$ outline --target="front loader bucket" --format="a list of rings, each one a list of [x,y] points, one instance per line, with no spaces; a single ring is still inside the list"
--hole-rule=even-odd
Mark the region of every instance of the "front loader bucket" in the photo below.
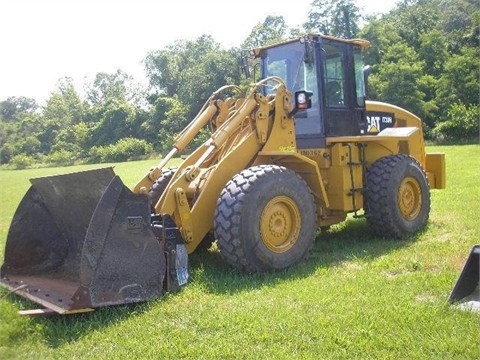
[[[20,295],[59,313],[73,313],[103,306],[138,302],[162,296],[166,265],[165,255],[150,227],[150,208],[147,196],[132,193],[114,173],[112,167],[69,174],[31,179],[32,185],[20,203],[12,221],[6,242],[4,263],[0,271],[0,283]]]
[[[474,245],[469,255],[458,280],[451,293],[449,300],[450,303],[460,303],[466,305],[463,307],[480,312],[480,284],[479,286],[480,278],[480,245]]]

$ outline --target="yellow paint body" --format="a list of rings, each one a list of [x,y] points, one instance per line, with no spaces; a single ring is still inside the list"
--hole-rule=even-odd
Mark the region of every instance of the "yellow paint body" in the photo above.
[[[421,121],[417,116],[399,107],[381,102],[366,101],[365,111],[369,112],[393,113],[396,125],[373,135],[327,137],[325,148],[297,149],[292,96],[281,78],[271,77],[254,84],[246,95],[219,101],[218,96],[223,88],[212,94],[200,113],[184,131],[177,136],[172,152],[156,168],[152,168],[132,191],[144,194],[161,175],[161,169],[172,155],[182,150],[206,124],[210,123],[213,132],[211,138],[187,157],[175,172],[167,187],[154,207],[157,214],[171,216],[179,228],[190,254],[213,229],[215,208],[220,195],[229,180],[248,167],[265,164],[280,165],[293,170],[306,181],[314,197],[319,227],[325,227],[345,220],[347,214],[360,210],[364,207],[365,172],[377,160],[389,155],[406,154],[416,159],[424,169],[431,189],[443,189],[445,185],[445,154],[426,154]],[[360,39],[346,40],[321,36],[327,40],[333,40],[351,46],[366,47],[368,42]],[[263,96],[263,88],[267,82],[277,83],[273,95]],[[413,189],[407,182],[401,189],[406,193]],[[259,56],[261,49],[254,49],[252,54]],[[409,211],[409,205],[405,205],[403,211]],[[278,201],[284,205],[288,208],[288,202]],[[261,224],[261,229],[267,229],[266,224]],[[270,245],[275,246],[273,240]]]
[[[193,252],[203,239],[212,229],[217,200],[228,181],[241,171],[251,166],[265,164],[281,165],[294,170],[307,182],[314,196],[317,209],[319,227],[328,226],[343,221],[349,212],[355,212],[363,208],[363,194],[359,190],[364,187],[363,162],[367,168],[381,157],[394,154],[408,154],[418,160],[425,170],[432,189],[445,188],[445,160],[443,154],[426,154],[422,130],[421,120],[409,112],[395,106],[378,102],[367,102],[366,110],[394,113],[398,127],[385,129],[377,135],[347,136],[327,138],[327,148],[296,150],[294,117],[290,115],[292,110],[291,94],[279,79],[275,97],[265,97],[259,91],[259,86],[254,86],[245,98],[220,102],[213,106],[213,101],[198,118],[201,124],[214,120],[221,113],[221,121],[209,141],[195,150],[181,164],[155,207],[156,213],[171,215],[179,228],[186,243],[188,252]],[[161,171],[150,172],[134,189],[139,193],[141,187],[152,183]],[[182,136],[194,137],[191,133],[184,132]],[[184,144],[185,140],[181,138],[177,142]],[[201,128],[195,124],[194,132]]]

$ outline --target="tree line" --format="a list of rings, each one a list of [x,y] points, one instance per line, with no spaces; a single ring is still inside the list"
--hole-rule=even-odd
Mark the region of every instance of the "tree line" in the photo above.
[[[243,78],[240,61],[242,50],[273,43],[311,32],[316,32],[346,38],[361,37],[371,42],[365,53],[365,62],[373,67],[369,80],[369,98],[388,102],[405,108],[423,118],[426,137],[437,142],[455,142],[477,139],[479,134],[480,62],[480,3],[476,0],[403,0],[387,14],[363,17],[354,0],[313,0],[304,24],[300,27],[290,29],[282,16],[267,16],[264,21],[253,27],[251,33],[238,48],[225,49],[208,34],[193,40],[178,40],[163,48],[146,54],[144,64],[149,84],[148,89],[137,85],[132,77],[120,69],[113,73],[98,73],[92,82],[85,85],[85,96],[81,97],[70,78],[59,79],[57,88],[43,105],[39,106],[34,99],[23,97],[11,97],[0,102],[0,163],[19,168],[39,164],[67,165],[80,162],[113,162],[146,157],[169,150],[175,137],[195,116],[212,92],[226,84],[248,85],[251,80]],[[187,151],[202,143],[208,137],[208,130],[204,130]]]

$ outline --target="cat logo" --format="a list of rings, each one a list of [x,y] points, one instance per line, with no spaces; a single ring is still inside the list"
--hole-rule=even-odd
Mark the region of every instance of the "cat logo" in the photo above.
[[[379,132],[378,128],[374,125],[370,125],[372,126],[369,126],[368,131],[367,129],[368,133],[377,133]]]
[[[382,112],[367,112],[366,116],[367,134],[377,134],[383,130],[387,128],[395,126],[395,120],[394,113]]]

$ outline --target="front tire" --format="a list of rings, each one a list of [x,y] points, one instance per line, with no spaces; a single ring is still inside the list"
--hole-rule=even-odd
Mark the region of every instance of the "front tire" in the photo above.
[[[169,183],[176,171],[178,167],[171,167],[165,170],[162,170],[162,175],[155,181],[150,190],[148,194],[150,201],[152,212],[154,212],[154,209],[161,196],[166,189]]]
[[[365,210],[368,225],[374,234],[384,237],[403,238],[422,229],[428,221],[430,209],[430,190],[426,175],[419,162],[412,157],[404,154],[397,154],[384,157],[376,161],[367,172],[367,186]]]
[[[306,257],[315,239],[315,231],[317,226],[316,209],[313,196],[306,182],[293,171],[284,167],[271,165],[263,165],[249,168],[232,178],[223,190],[217,203],[214,226],[217,242],[221,255],[228,264],[240,270],[252,273],[269,271],[287,268],[298,263]]]

